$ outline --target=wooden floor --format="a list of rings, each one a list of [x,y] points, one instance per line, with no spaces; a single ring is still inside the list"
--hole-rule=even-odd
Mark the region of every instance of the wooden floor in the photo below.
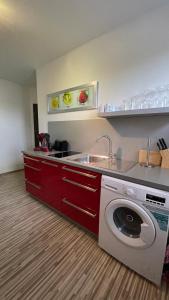
[[[31,197],[25,192],[22,172],[0,175],[0,300],[6,299],[17,300],[15,299],[28,300],[37,299],[41,300],[60,299],[95,299],[99,300],[104,299],[151,300],[162,299],[164,300],[169,299],[169,289],[164,282],[161,289],[156,288],[155,286],[122,265],[98,247],[97,242],[94,238],[72,223],[66,220],[50,209]]]

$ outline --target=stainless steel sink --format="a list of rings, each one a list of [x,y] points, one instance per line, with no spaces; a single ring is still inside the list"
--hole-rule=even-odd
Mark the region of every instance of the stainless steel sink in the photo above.
[[[78,162],[86,164],[90,164],[100,162],[108,159],[108,157],[106,156],[102,156],[87,154],[84,155],[77,158],[71,158],[72,161]]]
[[[122,173],[126,172],[127,171],[133,167],[136,163],[136,162],[117,159],[115,155],[113,158],[111,158],[107,156],[96,155],[88,154],[82,154],[79,156],[67,158],[67,160],[71,160],[73,162],[77,162],[82,164],[91,165],[99,168],[111,170],[109,171],[116,171]]]

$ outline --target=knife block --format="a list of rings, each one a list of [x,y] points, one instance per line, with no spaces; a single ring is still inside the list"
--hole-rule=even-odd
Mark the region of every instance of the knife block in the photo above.
[[[149,163],[155,166],[160,166],[161,164],[161,150],[160,152],[158,151],[150,151],[149,158]],[[148,162],[147,161],[147,150],[145,150],[141,149],[140,151],[139,149],[139,162],[140,164]]]
[[[167,150],[161,150],[160,153],[162,157],[161,169],[162,168],[169,168],[169,149],[165,149]]]

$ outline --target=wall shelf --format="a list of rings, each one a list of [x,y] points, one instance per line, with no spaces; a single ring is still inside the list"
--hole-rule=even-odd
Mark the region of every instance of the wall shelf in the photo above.
[[[146,116],[163,115],[169,115],[169,107],[163,107],[161,108],[155,108],[147,109],[129,110],[124,111],[108,112],[99,112],[98,115],[99,117],[106,118],[123,117],[129,117],[142,116]]]

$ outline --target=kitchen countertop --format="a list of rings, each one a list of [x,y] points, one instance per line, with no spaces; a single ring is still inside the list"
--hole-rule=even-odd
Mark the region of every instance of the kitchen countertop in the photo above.
[[[89,165],[80,163],[78,162],[71,161],[70,159],[74,157],[79,157],[80,155],[76,155],[63,158],[57,158],[49,156],[51,153],[38,151],[29,150],[27,151],[23,151],[23,153],[29,155],[43,158],[68,164],[69,165],[75,166],[83,168],[87,170],[95,171],[103,174],[109,176],[135,183],[140,184],[169,192],[169,169],[163,169],[159,167],[150,168],[142,167],[138,164],[131,168],[127,171],[122,173],[117,171],[112,170],[103,164],[97,163]],[[54,151],[53,153],[57,153],[57,151]]]

